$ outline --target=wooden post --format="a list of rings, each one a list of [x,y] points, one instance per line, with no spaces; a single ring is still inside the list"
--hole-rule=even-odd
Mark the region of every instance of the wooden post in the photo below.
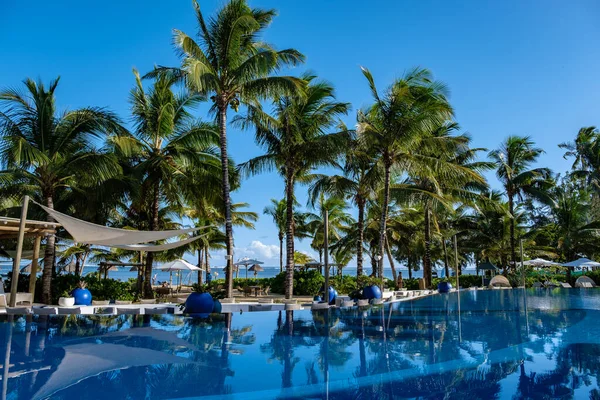
[[[329,296],[329,260],[328,237],[328,210],[324,210],[324,265],[325,279],[324,296],[324,300],[328,305],[330,301]]]
[[[13,263],[13,266],[11,282],[11,290],[10,307],[14,307],[16,304],[16,299],[18,282],[23,243],[26,224],[27,213],[29,200],[29,196],[25,195],[23,199],[23,203],[21,212],[21,216],[19,228],[19,232],[17,242],[16,256]]]
[[[35,293],[35,289],[37,277],[38,265],[39,254],[41,241],[41,236],[36,236],[34,243],[33,256],[31,267],[29,283],[29,291],[34,297]]]

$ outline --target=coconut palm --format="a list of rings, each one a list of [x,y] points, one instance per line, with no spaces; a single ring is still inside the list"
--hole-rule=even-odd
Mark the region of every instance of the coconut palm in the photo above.
[[[302,88],[304,83],[299,79],[287,76],[278,77],[272,75],[283,67],[295,65],[304,62],[304,56],[294,49],[289,49],[277,51],[270,45],[258,39],[276,15],[276,11],[250,8],[245,0],[230,0],[206,23],[197,0],[193,2],[199,29],[197,41],[179,30],[175,30],[174,41],[182,60],[181,68],[169,70],[176,76],[185,80],[187,86],[195,92],[209,96],[213,104],[212,110],[216,112],[220,135],[220,150],[222,174],[222,193],[224,208],[228,263],[226,277],[228,298],[233,296],[232,272],[233,247],[229,174],[229,165],[227,147],[227,111],[230,106],[236,113],[240,104],[256,104],[257,99],[266,99],[276,95],[294,92]]]
[[[306,224],[308,230],[312,235],[313,240],[310,246],[319,253],[320,262],[322,262],[322,258],[324,251],[330,251],[324,248],[324,212],[328,211],[328,240],[330,245],[332,245],[346,235],[349,230],[356,222],[348,212],[348,206],[344,199],[337,197],[330,197],[326,198],[322,194],[319,203],[315,213],[307,213]]]
[[[357,228],[358,234],[356,238],[357,276],[361,276],[363,272],[363,254],[365,211],[367,201],[373,198],[374,190],[381,178],[380,170],[370,155],[358,140],[354,139],[349,144],[343,165],[338,166],[342,173],[341,175],[323,175],[317,176],[309,191],[309,197],[312,204],[316,203],[316,199],[324,192],[337,197],[351,199],[358,211]]]
[[[136,84],[131,93],[130,99],[134,123],[134,130],[110,137],[110,143],[120,158],[129,159],[133,162],[133,174],[141,180],[141,198],[149,203],[140,203],[148,206],[147,213],[149,220],[148,229],[152,231],[159,229],[159,212],[161,203],[166,203],[176,208],[182,208],[188,191],[199,186],[209,187],[217,182],[219,173],[218,132],[214,125],[194,120],[189,111],[201,98],[196,95],[185,94],[177,95],[172,89],[177,79],[166,74],[158,74],[152,86],[147,90],[143,87],[139,74],[134,70]],[[147,298],[153,295],[151,286],[153,255],[150,251],[146,258],[146,266],[144,272],[144,294]]]
[[[285,235],[286,224],[285,226],[286,218],[285,214],[286,212],[286,204],[285,199],[279,200],[271,199],[271,204],[265,207],[263,211],[263,214],[271,216],[276,226],[278,231],[279,249],[279,258],[280,272],[283,272],[283,242]]]
[[[565,158],[573,157],[574,161],[572,167],[572,175],[577,178],[581,179],[591,188],[592,198],[592,211],[596,218],[600,217],[600,131],[593,127],[585,127],[580,129],[574,142],[559,143],[559,147],[567,150],[564,155]]]
[[[446,211],[452,211],[457,204],[472,204],[487,187],[485,180],[481,172],[492,167],[492,163],[476,161],[477,153],[485,149],[471,149],[469,146],[471,138],[466,134],[454,135],[459,129],[458,123],[448,122],[437,127],[424,138],[414,150],[418,154],[425,157],[438,160],[438,162],[413,173],[401,183],[392,185],[391,194],[398,200],[412,204],[416,202],[422,204],[424,215],[424,235],[425,251],[423,261],[424,280],[427,286],[431,286],[432,262],[431,258],[432,228],[439,236],[440,232],[438,216]]]
[[[336,125],[340,116],[346,114],[349,108],[349,104],[336,101],[333,87],[325,82],[318,81],[315,76],[306,74],[302,77],[308,84],[306,92],[291,96],[282,96],[275,101],[273,114],[268,114],[259,106],[249,106],[247,115],[237,120],[241,127],[246,128],[251,126],[255,127],[257,144],[266,149],[265,154],[252,159],[242,165],[241,169],[247,173],[252,174],[275,169],[283,176],[285,182],[286,202],[286,298],[291,298],[293,294],[294,248],[294,190],[297,180],[307,176],[314,168],[327,165],[332,165],[347,143],[348,133],[345,129],[341,132],[326,134],[326,130]]]
[[[25,90],[16,89],[3,89],[0,93],[0,186],[3,198],[18,198],[26,194],[50,208],[54,208],[56,200],[77,186],[93,186],[113,177],[120,175],[121,170],[114,156],[98,150],[94,146],[95,140],[120,129],[118,118],[112,113],[103,108],[89,107],[71,111],[59,112],[56,107],[55,92],[59,83],[58,77],[47,87],[41,82],[36,82],[30,79],[24,80]],[[55,257],[55,235],[49,235],[46,240],[42,284],[42,302],[51,303],[52,276]]]
[[[383,170],[383,183],[382,210],[379,229],[379,257],[383,257],[390,190],[392,172],[399,175],[404,172],[411,174],[424,168],[435,168],[439,160],[417,154],[412,151],[420,142],[423,132],[431,131],[435,127],[440,125],[454,114],[452,108],[446,99],[446,87],[441,83],[433,80],[431,73],[427,69],[415,68],[396,81],[388,88],[383,96],[379,94],[372,75],[367,69],[363,68],[363,73],[367,80],[375,103],[359,113],[357,133],[377,160]],[[379,276],[383,277],[383,263],[379,264]]]
[[[513,217],[510,226],[510,240],[511,258],[514,266],[517,260],[515,231],[516,223],[514,216],[515,208],[515,202],[530,198],[548,204],[553,202],[548,191],[553,185],[550,169],[546,168],[530,168],[544,151],[536,147],[530,137],[509,136],[498,149],[490,152],[489,156],[496,165],[496,175],[503,186],[508,200],[508,211]]]

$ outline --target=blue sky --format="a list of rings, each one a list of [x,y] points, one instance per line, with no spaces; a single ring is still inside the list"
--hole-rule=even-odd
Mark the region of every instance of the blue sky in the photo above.
[[[279,9],[279,14],[264,38],[279,48],[295,47],[307,56],[306,65],[291,71],[298,74],[308,69],[334,84],[340,100],[350,102],[354,110],[345,122],[353,125],[355,110],[369,103],[369,92],[358,66],[371,68],[379,87],[383,88],[407,69],[416,66],[427,67],[450,87],[457,120],[472,136],[474,146],[493,149],[509,134],[530,135],[546,152],[539,163],[556,171],[565,171],[569,166],[557,144],[572,139],[580,127],[599,124],[600,96],[600,26],[597,22],[600,11],[600,3],[594,0],[566,2],[556,0],[506,1],[399,1],[313,0],[293,1],[258,0],[249,2],[252,6]],[[128,120],[127,95],[133,83],[132,67],[145,73],[155,65],[177,65],[178,61],[171,44],[173,27],[192,35],[197,30],[191,1],[136,0],[93,2],[74,1],[34,2],[3,0],[0,4],[0,86],[17,86],[26,77],[40,78],[46,82],[60,74],[61,80],[58,95],[58,107],[106,106]],[[255,231],[236,229],[237,256],[248,255],[264,258],[269,266],[277,264],[277,236],[272,221],[262,216]],[[270,199],[283,197],[283,181],[273,173],[247,179],[240,191],[233,194],[233,202],[250,202],[252,210],[260,213]],[[252,133],[229,130],[230,153],[237,163],[262,153],[254,144]],[[199,3],[207,16],[224,1],[203,0]],[[310,252],[309,242],[300,242],[297,248]],[[222,256],[215,254],[213,263],[223,264]],[[298,188],[300,201],[304,201],[304,189]],[[207,116],[205,107],[198,110],[198,116]],[[491,185],[498,185],[490,174]]]

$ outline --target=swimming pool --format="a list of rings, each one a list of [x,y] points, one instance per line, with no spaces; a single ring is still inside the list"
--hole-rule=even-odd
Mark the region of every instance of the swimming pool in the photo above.
[[[88,316],[16,318],[11,322],[6,315],[0,318],[0,359],[2,363],[2,397],[8,399],[145,399],[222,398],[256,399],[287,398],[371,399],[394,398],[466,398],[470,399],[557,398],[600,399],[600,290],[589,289],[470,291],[440,295],[365,310],[349,309],[318,311],[259,312],[217,316],[208,321],[172,315],[142,316]]]

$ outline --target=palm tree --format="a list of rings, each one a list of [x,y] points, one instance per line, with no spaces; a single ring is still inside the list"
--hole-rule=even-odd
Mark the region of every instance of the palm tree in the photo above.
[[[277,77],[271,75],[283,67],[296,65],[304,61],[304,56],[294,49],[278,50],[258,38],[276,15],[276,10],[251,9],[245,0],[231,0],[225,4],[207,24],[197,1],[193,1],[199,28],[198,42],[179,30],[175,30],[174,41],[182,59],[181,69],[170,69],[174,75],[185,80],[187,86],[195,92],[209,96],[213,103],[212,110],[216,112],[220,135],[220,150],[222,174],[222,193],[224,208],[228,266],[226,276],[228,297],[232,296],[233,288],[232,277],[233,247],[231,206],[229,176],[229,165],[227,147],[227,111],[230,106],[236,113],[240,104],[256,104],[256,99],[266,99],[281,94],[295,92],[303,86],[303,81],[289,76]]]
[[[478,152],[485,149],[471,149],[469,145],[471,139],[467,134],[453,135],[459,128],[458,124],[450,121],[437,127],[423,139],[413,151],[423,157],[438,160],[419,171],[415,171],[400,184],[392,185],[391,194],[397,199],[411,204],[417,202],[423,205],[424,217],[424,237],[425,251],[423,261],[424,280],[427,286],[431,285],[432,264],[431,255],[432,227],[439,234],[439,226],[440,222],[437,217],[445,211],[451,211],[458,204],[472,204],[487,187],[485,180],[481,172],[492,167],[492,163],[475,161]]]
[[[543,152],[542,148],[537,148],[530,137],[509,136],[498,149],[490,152],[489,156],[496,165],[496,174],[503,186],[508,200],[508,212],[513,216],[510,228],[510,241],[511,257],[514,267],[517,263],[515,229],[516,223],[514,218],[515,206],[515,200],[523,200],[529,198],[548,204],[553,202],[547,191],[553,186],[550,169],[546,168],[536,168],[530,169],[531,164],[535,163]]]
[[[276,226],[278,231],[279,247],[279,257],[280,273],[283,272],[283,241],[285,236],[286,222],[286,203],[285,199],[279,200],[271,199],[271,205],[264,207],[263,214],[271,216]]]
[[[350,142],[348,151],[347,151],[344,164],[339,167],[343,174],[330,176],[324,175],[320,175],[311,186],[309,191],[310,195],[310,199],[313,204],[316,202],[317,197],[323,193],[327,193],[333,196],[351,199],[358,210],[357,228],[358,232],[356,239],[357,276],[363,275],[363,254],[365,211],[367,201],[373,198],[374,190],[380,180],[380,172],[370,155],[357,139],[355,139]]]
[[[338,117],[347,113],[350,104],[335,101],[334,89],[329,83],[317,81],[315,76],[304,75],[303,79],[309,83],[305,93],[279,97],[274,103],[274,115],[269,115],[259,106],[249,106],[248,115],[237,120],[243,128],[255,126],[257,143],[266,149],[266,153],[250,160],[241,166],[242,170],[252,174],[275,169],[284,177],[286,197],[286,298],[290,299],[293,295],[294,247],[294,189],[297,179],[302,179],[314,168],[326,165],[332,165],[344,147],[349,135],[346,130],[337,133],[325,134],[326,130],[334,126],[338,121]]]
[[[310,246],[319,253],[320,262],[322,262],[322,256],[325,251],[331,251],[324,248],[324,212],[328,211],[328,237],[329,245],[332,245],[348,233],[350,229],[356,222],[347,211],[348,207],[347,203],[343,198],[335,197],[329,197],[325,199],[322,194],[317,209],[317,213],[307,213],[306,225],[309,232],[311,232],[313,240]]]
[[[596,218],[600,217],[600,131],[593,127],[585,127],[580,129],[574,142],[559,143],[559,147],[567,150],[563,158],[574,157],[574,161],[572,167],[572,176],[583,180],[587,186],[591,188],[592,198],[592,210]]]
[[[24,80],[25,90],[7,89],[0,91],[0,180],[0,188],[3,197],[15,199],[27,194],[37,201],[53,209],[58,198],[78,186],[93,186],[121,174],[121,170],[114,156],[97,150],[93,145],[95,140],[120,129],[118,118],[112,113],[102,108],[90,107],[59,113],[56,108],[55,99],[55,92],[59,82],[58,77],[47,87],[41,82],[36,82],[30,79]],[[42,284],[42,302],[50,304],[52,297],[52,276],[55,259],[55,235],[49,235],[46,240]],[[48,221],[53,221],[51,217],[47,216]]]
[[[412,173],[436,164],[437,160],[422,156],[412,152],[421,139],[422,133],[429,131],[450,118],[454,112],[446,99],[446,87],[441,83],[433,80],[430,72],[426,69],[416,68],[410,71],[391,85],[383,96],[379,94],[371,74],[367,69],[363,68],[363,73],[367,80],[375,103],[359,113],[357,132],[372,153],[376,155],[377,161],[383,170],[383,202],[379,230],[379,256],[383,258],[392,169],[398,175],[403,172]],[[383,277],[383,263],[379,264],[379,276]]]
[[[213,125],[194,120],[188,110],[200,100],[199,96],[187,94],[176,95],[171,88],[177,80],[166,74],[158,74],[151,88],[144,89],[139,74],[134,70],[136,85],[132,90],[130,99],[135,127],[132,132],[123,132],[110,138],[110,142],[120,158],[131,159],[133,163],[133,174],[141,180],[142,199],[149,199],[148,208],[149,230],[153,231],[159,229],[159,212],[161,203],[166,203],[174,207],[183,207],[186,191],[197,187],[200,181],[205,186],[214,181],[219,172],[218,145],[218,132]],[[144,294],[147,298],[153,295],[151,286],[153,255],[150,251],[146,258],[146,265],[144,273]]]

